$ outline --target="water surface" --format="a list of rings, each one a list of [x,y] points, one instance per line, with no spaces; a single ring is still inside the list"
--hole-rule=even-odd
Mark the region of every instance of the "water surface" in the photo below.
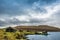
[[[27,36],[29,40],[60,40],[60,32],[48,32],[49,35],[29,35]]]

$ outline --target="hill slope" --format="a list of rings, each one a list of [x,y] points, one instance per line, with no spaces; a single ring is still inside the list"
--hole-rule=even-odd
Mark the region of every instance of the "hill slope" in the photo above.
[[[15,28],[19,30],[23,30],[34,31],[47,31],[52,32],[56,32],[60,31],[60,28],[58,28],[46,25],[39,25],[37,26],[16,26]]]

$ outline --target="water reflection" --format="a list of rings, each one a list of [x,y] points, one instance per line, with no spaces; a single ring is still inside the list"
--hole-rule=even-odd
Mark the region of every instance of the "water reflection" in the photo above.
[[[29,40],[60,40],[60,32],[48,32],[48,35],[29,35],[27,36]]]

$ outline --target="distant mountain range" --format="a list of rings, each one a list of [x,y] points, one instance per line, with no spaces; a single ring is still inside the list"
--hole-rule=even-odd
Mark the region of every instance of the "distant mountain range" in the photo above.
[[[34,31],[43,31],[54,32],[60,32],[60,28],[52,27],[54,26],[43,25],[39,25],[37,26],[16,26],[15,28],[19,30],[23,30]]]

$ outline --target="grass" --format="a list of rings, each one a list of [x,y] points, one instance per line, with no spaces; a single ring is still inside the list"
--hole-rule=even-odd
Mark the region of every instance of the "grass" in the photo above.
[[[41,32],[41,33],[34,31],[36,32],[32,31],[24,30],[20,30],[12,29],[17,31],[10,32],[11,29],[12,31],[11,27],[4,29],[0,29],[0,40],[27,40],[25,36],[27,35],[31,35],[36,34],[43,35],[47,32]],[[10,29],[8,32],[5,30]]]
[[[27,39],[22,39],[25,37],[23,32],[19,32],[18,30],[15,32],[5,32],[5,30],[4,29],[0,29],[0,40],[25,40]]]

